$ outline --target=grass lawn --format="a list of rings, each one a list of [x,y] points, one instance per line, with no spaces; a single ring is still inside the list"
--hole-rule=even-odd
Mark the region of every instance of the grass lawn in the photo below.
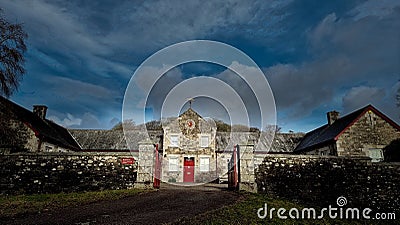
[[[277,209],[284,208],[288,210],[292,208],[296,208],[300,210],[300,217],[301,215],[301,210],[305,207],[288,201],[270,198],[260,194],[243,193],[243,199],[232,205],[223,207],[223,208],[212,211],[189,218],[183,218],[172,224],[224,224],[228,225],[255,224],[336,224],[355,224],[359,225],[364,224],[398,224],[398,221],[380,221],[372,220],[368,221],[339,219],[333,220],[328,218],[328,214],[325,213],[325,219],[300,219],[296,220],[292,219],[279,219],[275,211],[272,219],[269,218],[269,214],[264,220],[257,217],[257,210],[262,207],[263,207],[266,202],[268,206],[268,210],[273,207]],[[319,211],[317,211],[317,216],[319,215]],[[288,215],[287,210],[285,215]]]
[[[139,193],[144,192],[146,190],[131,189],[129,190],[111,190],[76,193],[43,194],[28,195],[6,196],[0,196],[0,218],[4,218],[31,213],[36,213],[46,211],[50,209],[55,209],[70,206],[86,204],[103,200],[113,200],[118,199],[129,196],[135,195]]]

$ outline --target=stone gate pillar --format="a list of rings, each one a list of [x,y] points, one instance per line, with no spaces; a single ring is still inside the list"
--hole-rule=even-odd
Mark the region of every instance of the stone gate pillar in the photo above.
[[[242,190],[250,192],[256,192],[257,190],[257,185],[255,181],[255,176],[254,155],[254,145],[243,144],[239,144],[240,158],[240,167],[239,186],[239,190]]]
[[[138,164],[137,179],[135,187],[140,188],[149,189],[153,187],[153,183],[154,163],[154,150],[155,148],[153,144],[150,140],[147,140],[139,142],[139,151]]]

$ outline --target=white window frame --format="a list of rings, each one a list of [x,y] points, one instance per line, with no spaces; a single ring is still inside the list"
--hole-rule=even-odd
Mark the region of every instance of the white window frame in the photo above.
[[[53,152],[54,148],[53,146],[46,144],[45,145],[45,152]]]
[[[179,147],[179,135],[177,134],[170,134],[170,146],[173,147]]]
[[[199,160],[199,171],[202,172],[209,172],[210,170],[210,157],[200,157]]]
[[[172,156],[174,157],[170,157],[169,160],[169,170],[170,172],[174,172],[179,171],[179,157],[177,156]]]
[[[374,162],[378,162],[383,161],[384,158],[382,149],[369,149],[368,152],[368,158],[369,156],[372,160],[370,161]],[[375,157],[376,155],[376,153],[380,153],[379,157]]]
[[[201,135],[200,138],[200,147],[209,147],[209,140],[210,140],[209,136],[205,135]],[[203,140],[203,138],[206,138],[206,140]]]

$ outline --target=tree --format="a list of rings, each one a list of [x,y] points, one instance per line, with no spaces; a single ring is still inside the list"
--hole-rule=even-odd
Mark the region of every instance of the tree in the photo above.
[[[27,38],[27,34],[23,30],[21,24],[13,24],[6,21],[0,9],[0,95],[8,97],[18,88],[20,82],[25,71],[23,67],[24,59],[24,53],[26,50],[25,39]]]
[[[146,123],[146,129],[149,130],[158,130],[162,131],[163,130],[161,121],[155,120],[151,121]]]
[[[230,132],[231,130],[231,126],[228,124],[227,124],[221,120],[214,119],[215,122],[217,127],[217,131],[220,132]]]
[[[122,122],[120,122],[114,126],[111,130],[115,130],[114,131],[126,129],[132,130],[137,129],[137,127],[134,121],[132,120],[126,120]]]

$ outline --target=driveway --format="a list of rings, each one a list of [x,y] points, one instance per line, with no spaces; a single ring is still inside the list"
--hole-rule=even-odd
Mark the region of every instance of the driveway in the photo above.
[[[239,199],[239,194],[234,192],[228,191],[226,185],[212,184],[208,184],[200,186],[189,187],[175,186],[162,184],[161,189],[157,191],[138,194],[139,195],[124,198],[112,201],[102,201],[86,205],[79,206],[50,211],[40,214],[32,215],[28,215],[21,218],[16,218],[9,221],[2,221],[6,224],[83,224],[87,225],[96,224],[160,224],[172,222],[183,217],[190,217],[234,203]]]

